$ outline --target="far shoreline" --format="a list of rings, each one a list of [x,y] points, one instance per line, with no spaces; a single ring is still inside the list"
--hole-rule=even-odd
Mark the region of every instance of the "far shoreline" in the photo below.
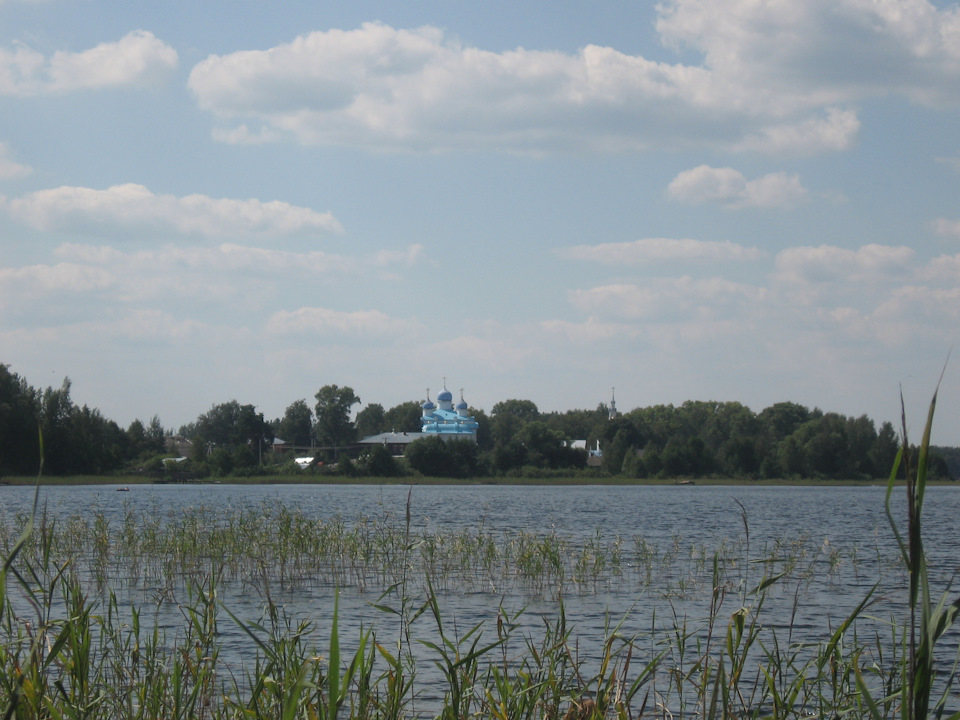
[[[778,479],[694,478],[663,479],[602,477],[588,478],[577,476],[541,478],[522,478],[494,477],[463,479],[427,477],[382,477],[314,476],[290,475],[278,476],[209,478],[186,482],[169,482],[141,476],[43,476],[39,481],[41,486],[115,486],[176,485],[332,485],[471,486],[577,486],[590,487],[629,486],[648,486],[653,487],[674,486],[693,489],[698,486],[813,487],[887,486],[888,479],[848,479],[844,480],[812,478]],[[8,476],[0,478],[0,486],[35,486],[38,481],[38,477]],[[927,480],[927,486],[957,486],[957,480]],[[905,484],[898,480],[897,485]]]

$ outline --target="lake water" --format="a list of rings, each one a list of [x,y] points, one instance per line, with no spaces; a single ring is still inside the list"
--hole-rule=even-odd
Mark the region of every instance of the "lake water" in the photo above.
[[[763,611],[769,625],[791,628],[796,637],[823,640],[880,580],[884,591],[873,613],[881,618],[903,610],[906,593],[905,575],[897,563],[897,549],[884,512],[885,487],[647,486],[426,486],[308,485],[134,485],[125,493],[108,486],[43,487],[40,502],[52,516],[100,512],[113,523],[129,512],[174,515],[197,506],[222,512],[277,502],[320,519],[372,517],[403,524],[409,494],[411,527],[416,534],[480,527],[507,536],[513,533],[554,534],[579,542],[592,538],[621,538],[627,548],[641,541],[661,555],[674,552],[676,575],[651,584],[629,574],[568,590],[563,600],[567,619],[587,659],[600,647],[611,624],[622,623],[621,633],[640,636],[689,618],[693,624],[707,615],[711,590],[709,557],[719,547],[734,545],[747,560],[735,571],[743,586],[753,586],[764,576],[764,557],[802,545],[804,561],[819,571],[772,590]],[[557,614],[559,603],[548,593],[453,582],[439,588],[438,597],[447,627],[468,628],[481,621],[495,622],[499,607],[512,613],[524,610],[520,626],[532,633]],[[928,487],[924,515],[924,537],[936,588],[942,588],[960,565],[960,487]],[[340,630],[346,650],[352,647],[360,627],[375,627],[382,642],[398,631],[388,616],[372,607],[383,587],[342,587]],[[315,619],[321,629],[329,626],[334,588],[318,583],[291,588],[275,597],[292,613]],[[241,617],[256,619],[263,600],[250,584],[238,584],[223,591],[224,602]],[[32,488],[1,487],[0,520],[29,510],[34,496]],[[898,488],[892,505],[897,519],[905,529],[905,490]],[[418,666],[425,705],[431,706],[430,669]],[[240,654],[243,634],[226,628],[225,643],[236,643]],[[731,604],[722,614],[727,618],[739,606]],[[433,639],[429,626],[422,628],[423,636]]]

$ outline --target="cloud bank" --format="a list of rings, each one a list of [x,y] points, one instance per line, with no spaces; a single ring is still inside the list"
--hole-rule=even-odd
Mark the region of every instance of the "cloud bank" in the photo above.
[[[188,83],[200,107],[217,116],[216,138],[228,142],[270,142],[286,138],[307,145],[346,145],[376,149],[427,151],[490,149],[522,153],[641,150],[652,147],[704,147],[713,149],[804,154],[845,150],[856,140],[860,125],[855,105],[872,97],[895,94],[926,105],[955,105],[960,99],[960,10],[941,10],[922,0],[899,3],[866,3],[861,0],[789,0],[778,2],[675,0],[660,5],[656,27],[664,43],[703,58],[700,64],[660,62],[591,44],[574,53],[518,49],[496,53],[468,46],[434,26],[400,29],[369,22],[356,29],[312,32],[266,50],[250,50],[206,58],[192,69]]]
[[[113,236],[134,233],[151,235],[172,233],[215,238],[233,236],[274,236],[309,233],[342,233],[343,227],[330,212],[324,213],[278,201],[219,199],[197,194],[180,197],[153,193],[142,185],[129,183],[110,187],[105,190],[68,186],[34,192],[5,202],[6,209],[13,218],[40,231],[63,231]]]
[[[48,58],[24,45],[16,45],[12,50],[0,49],[0,95],[27,96],[116,87],[151,84],[168,75],[179,64],[177,51],[146,31],[138,30],[129,33],[118,41],[102,43],[90,49],[80,52],[58,51]]]
[[[768,174],[755,180],[748,181],[743,174],[732,168],[713,168],[707,165],[701,165],[696,168],[682,172],[668,186],[668,194],[671,199],[691,204],[718,203],[730,209],[755,208],[790,208],[807,200],[808,193],[797,176],[780,172]]]
[[[690,239],[650,238],[622,243],[604,243],[593,245],[580,245],[561,250],[560,256],[567,259],[594,262],[609,265],[640,265],[661,262],[681,261],[686,262],[714,262],[756,260],[763,256],[762,252],[755,248],[747,247],[727,241],[702,241]]]

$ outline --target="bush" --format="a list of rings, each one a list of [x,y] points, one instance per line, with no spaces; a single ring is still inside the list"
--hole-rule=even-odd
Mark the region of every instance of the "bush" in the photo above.
[[[361,458],[360,467],[361,473],[376,477],[395,477],[403,474],[397,463],[386,447],[382,445],[377,445],[372,448],[367,455]]]

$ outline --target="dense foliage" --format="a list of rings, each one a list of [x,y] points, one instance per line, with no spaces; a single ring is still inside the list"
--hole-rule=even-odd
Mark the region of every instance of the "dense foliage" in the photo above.
[[[349,386],[325,385],[317,391],[313,408],[305,399],[291,403],[282,418],[267,421],[255,406],[232,400],[215,406],[178,431],[183,440],[175,447],[156,416],[145,425],[137,419],[126,430],[86,406],[78,407],[71,402],[69,378],[57,389],[38,390],[0,363],[0,475],[33,474],[38,468],[42,435],[47,475],[145,472],[177,479],[211,476],[302,473],[292,458],[307,456],[317,460],[308,471],[389,477],[407,474],[455,478],[491,476],[530,477],[583,474],[635,478],[793,478],[866,479],[885,477],[900,445],[891,423],[876,424],[867,416],[849,417],[789,402],[777,403],[756,413],[740,403],[695,401],[635,409],[611,419],[605,404],[593,410],[542,413],[531,399],[509,399],[496,403],[489,414],[472,410],[479,425],[477,442],[418,441],[409,445],[404,458],[391,457],[383,448],[361,452],[355,444],[359,438],[383,432],[418,432],[421,404],[409,400],[389,409],[372,402],[351,415],[361,400]],[[944,457],[954,460],[957,455],[946,449],[929,460],[932,477],[946,477],[951,474]],[[590,458],[577,439],[603,451]],[[190,459],[179,463],[168,459],[181,454]]]
[[[166,432],[155,415],[146,426],[137,419],[125,430],[102,416],[98,410],[76,406],[70,398],[71,381],[65,378],[60,388],[35,389],[16,373],[11,373],[6,365],[0,364],[0,475],[36,474],[39,468],[41,436],[43,444],[44,472],[53,475],[76,474],[106,474],[136,466],[143,461],[164,452]]]

